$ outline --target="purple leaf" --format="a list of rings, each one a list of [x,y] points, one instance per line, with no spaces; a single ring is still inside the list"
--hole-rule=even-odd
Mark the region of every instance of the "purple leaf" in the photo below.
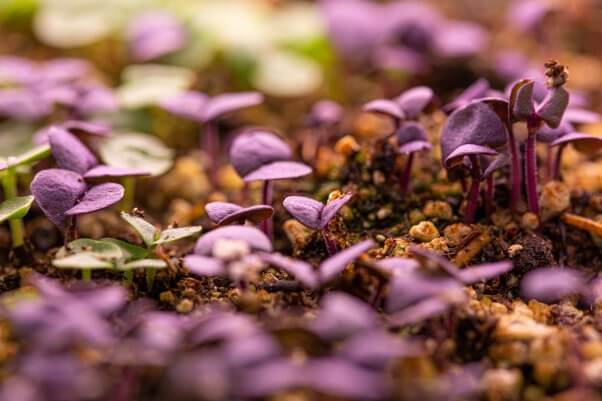
[[[400,146],[398,150],[400,154],[411,154],[417,152],[431,150],[433,146],[427,141],[418,140],[414,141],[407,142]]]
[[[525,275],[521,282],[521,295],[527,299],[535,299],[542,302],[552,303],[572,294],[578,293],[583,290],[585,286],[585,282],[583,274],[576,270],[568,268],[553,267],[549,268],[541,268],[531,271]]]
[[[210,202],[205,205],[205,210],[209,218],[212,222],[217,224],[225,218],[239,211],[243,210],[243,207],[233,203],[225,202],[221,202]]]
[[[347,265],[351,263],[361,255],[376,245],[372,239],[368,239],[354,245],[341,251],[325,260],[325,261],[321,263],[319,272],[320,276],[320,280],[322,283],[326,283],[332,280],[337,276],[345,269]]]
[[[333,101],[329,100],[321,100],[313,105],[312,109],[310,113],[310,119],[312,124],[319,125],[330,125],[338,123],[341,119],[344,112],[342,107],[337,103]]]
[[[375,262],[376,266],[392,275],[400,275],[412,273],[414,271],[419,267],[419,263],[415,259],[398,257],[392,257],[388,258],[381,259]]]
[[[405,308],[415,303],[439,294],[445,291],[456,289],[458,290],[462,288],[456,280],[449,278],[433,277],[429,277],[414,271],[408,271],[394,276],[390,284],[389,293],[387,300],[387,311],[392,312]]]
[[[466,156],[474,155],[491,156],[495,156],[499,153],[490,147],[470,144],[465,144],[460,146],[450,153],[445,160],[446,166],[454,165],[454,162],[460,161]]]
[[[313,229],[320,229],[321,220],[321,213],[324,208],[324,204],[311,198],[302,196],[289,196],[284,199],[283,204],[284,207],[293,217],[306,226]]]
[[[361,109],[365,112],[369,112],[383,114],[387,115],[398,120],[405,118],[405,116],[399,104],[393,101],[385,99],[376,99],[365,104]]]
[[[40,97],[36,91],[28,88],[22,89],[0,89],[0,115],[23,121],[35,121],[48,115],[52,110],[51,103]]]
[[[442,315],[449,309],[450,305],[445,300],[435,297],[422,300],[417,303],[391,315],[389,318],[393,326],[402,326],[419,323],[419,322]]]
[[[194,91],[187,91],[165,99],[160,102],[161,107],[171,113],[183,118],[198,122],[201,122],[204,108],[209,101],[209,97],[202,93]]]
[[[539,117],[545,121],[548,126],[555,128],[559,126],[569,102],[569,93],[561,86],[558,87],[550,88],[545,98],[538,106],[536,112]]]
[[[113,178],[132,177],[149,176],[150,173],[141,169],[130,168],[116,167],[105,165],[99,165],[89,170],[84,174],[84,178],[92,180],[95,179]]]
[[[197,242],[194,251],[195,254],[200,255],[211,255],[212,253],[215,242],[220,239],[239,240],[248,244],[252,249],[260,251],[271,252],[272,250],[272,245],[270,240],[262,231],[254,227],[246,226],[232,225],[230,226],[220,227],[202,236]]]
[[[505,167],[510,164],[510,157],[505,153],[500,153],[494,160],[489,163],[483,172],[483,178],[487,178],[496,171]]]
[[[602,137],[594,135],[574,132],[562,136],[550,143],[550,146],[557,146],[572,143],[574,147],[578,150],[588,154],[593,154],[602,148]]]
[[[434,50],[439,56],[452,58],[455,57],[464,57],[475,54],[483,50],[486,46],[489,39],[487,31],[477,24],[469,22],[447,22],[435,27],[437,28],[433,43]]]
[[[309,375],[310,385],[312,389],[324,393],[343,398],[372,400],[385,399],[389,389],[383,373],[376,371],[362,368],[342,359],[334,358],[324,358],[310,361],[305,372]]]
[[[421,355],[425,352],[420,345],[415,342],[408,341],[399,336],[390,334],[384,331],[371,331],[367,332],[362,332],[345,341],[337,351],[337,355],[350,360],[356,363],[377,369],[383,369],[393,359],[408,357],[416,357]]]
[[[69,170],[55,169],[47,169],[39,172],[32,181],[30,189],[36,200],[36,202],[50,221],[62,230],[67,227],[69,219],[66,212],[74,206],[79,198],[84,194],[86,187],[82,176]]]
[[[510,104],[512,108],[512,116],[517,120],[524,121],[533,116],[535,111],[533,101],[534,82],[531,80],[521,80],[512,87],[510,99]]]
[[[574,107],[570,107],[566,109],[564,115],[563,120],[574,124],[593,124],[599,122],[601,118],[600,114],[589,110]]]
[[[320,228],[326,227],[339,211],[339,210],[347,204],[353,195],[350,193],[346,193],[346,194],[327,203],[323,208],[321,212],[320,221]]]
[[[68,120],[60,125],[60,127],[74,134],[83,134],[104,137],[109,136],[111,130],[111,126],[107,123],[76,120]]]
[[[77,102],[74,106],[78,113],[86,115],[98,113],[109,113],[116,112],[119,107],[116,97],[110,89],[103,87],[94,85],[88,87],[79,94]]]
[[[432,148],[427,139],[426,133],[421,125],[415,122],[406,122],[401,126],[396,135],[398,144],[400,145],[399,152],[402,154],[408,154],[416,151],[429,149]]]
[[[272,254],[266,253],[261,255],[261,259],[266,263],[268,263],[285,271],[294,277],[308,289],[316,289],[319,285],[318,278],[316,273],[311,265],[301,260],[297,260],[276,253]]]
[[[210,257],[198,255],[189,255],[184,258],[184,266],[192,273],[196,275],[203,276],[222,276],[226,275],[226,270],[224,265],[222,261]]]
[[[117,203],[124,197],[124,189],[121,185],[114,183],[106,183],[93,186],[86,192],[78,204],[65,212],[66,215],[77,215],[90,213],[101,210]]]
[[[246,367],[252,368],[264,362],[280,357],[281,351],[279,345],[275,339],[270,335],[261,333],[242,337],[233,341],[226,342],[223,346],[223,356],[229,367],[238,369]]]
[[[193,331],[190,339],[191,345],[196,346],[206,343],[214,343],[220,341],[235,341],[241,338],[262,333],[255,320],[248,315],[217,311],[209,314]]]
[[[168,13],[156,11],[150,11],[139,15],[129,24],[127,31],[127,37],[129,48],[135,61],[149,61],[174,52],[184,47],[186,43],[186,33],[184,28],[177,18]]]
[[[434,94],[433,90],[426,86],[417,86],[402,93],[396,100],[396,101],[404,112],[407,119],[416,119],[431,102],[433,100]]]
[[[449,155],[462,145],[476,145],[494,148],[504,145],[507,139],[504,125],[494,110],[487,104],[481,101],[474,101],[454,111],[450,116],[444,125],[441,137],[441,144],[442,158],[447,164],[450,159]]]
[[[429,263],[433,264],[438,267],[439,267],[453,277],[458,278],[458,274],[459,270],[456,266],[445,257],[425,248],[413,245],[410,248],[411,253],[416,256],[421,260],[421,263]]]
[[[459,271],[460,280],[466,284],[472,284],[479,281],[492,279],[508,272],[513,269],[513,264],[509,261],[501,261],[503,262],[481,264],[476,266],[467,267]]]
[[[348,337],[362,331],[372,330],[379,325],[378,316],[374,310],[367,304],[355,297],[341,292],[329,292],[321,299],[321,307],[317,317],[311,324],[311,328],[323,338],[332,339],[339,339]]]
[[[65,83],[70,82],[84,78],[92,69],[90,63],[86,60],[74,58],[58,58],[46,62],[43,66],[41,74],[44,80],[48,82],[61,83]]]
[[[241,177],[245,176],[262,166],[275,161],[290,160],[292,156],[291,148],[281,138],[270,132],[256,129],[247,131],[239,135],[233,142],[230,148],[229,154],[230,162]]]
[[[232,213],[226,216],[222,219],[217,222],[218,225],[224,225],[234,223],[243,223],[247,220],[255,224],[258,224],[272,217],[275,210],[270,206],[266,205],[254,205],[240,210]]]
[[[308,383],[307,373],[304,366],[283,358],[278,358],[258,365],[247,368],[241,372],[237,381],[237,391],[244,398],[264,397],[281,391],[295,388],[306,387]]]
[[[26,85],[33,83],[37,78],[37,66],[29,60],[24,58],[12,56],[2,56],[0,59],[0,80],[4,83],[8,82],[13,84]]]
[[[51,127],[48,132],[49,143],[51,147],[53,156],[60,168],[72,171],[83,175],[92,167],[96,165],[97,161],[95,157],[82,142],[69,132],[62,128],[56,127]]]
[[[548,125],[544,124],[542,126],[537,132],[537,137],[538,141],[545,143],[550,143],[563,136],[567,134],[575,132],[575,129],[571,123],[567,122],[568,120],[565,118],[558,127],[554,128],[550,128]]]
[[[210,98],[205,107],[202,114],[202,119],[205,123],[211,121],[227,113],[240,109],[258,105],[263,102],[263,95],[258,92],[242,92],[238,93],[226,93]]]
[[[297,178],[308,175],[312,173],[312,168],[305,164],[299,162],[289,161],[276,161],[271,163],[261,166],[243,177],[244,181],[249,182],[258,180],[262,181],[288,179]]]

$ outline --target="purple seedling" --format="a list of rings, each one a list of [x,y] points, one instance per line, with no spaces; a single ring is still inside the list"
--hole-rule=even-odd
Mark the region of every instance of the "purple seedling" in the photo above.
[[[432,89],[426,86],[416,86],[405,91],[396,98],[394,102],[398,103],[404,113],[406,119],[413,120],[417,120],[420,115],[434,102],[434,93]]]
[[[272,207],[267,205],[257,205],[249,207],[242,207],[236,204],[227,202],[211,202],[205,205],[205,210],[210,220],[218,226],[226,225],[234,223],[237,224],[243,224],[248,221],[254,224],[259,224],[272,217],[274,211]]]
[[[258,181],[263,181],[262,200],[262,205],[272,205],[273,192],[272,181],[277,180],[297,178],[312,173],[311,167],[299,162],[291,161],[292,153],[289,145],[276,135],[268,131],[259,129],[252,129],[244,132],[235,139],[230,147],[229,156],[231,164],[245,182]],[[261,224],[265,234],[272,238],[272,220],[270,217]]]
[[[5,201],[0,204],[0,223],[9,220],[13,249],[24,245],[24,225],[22,219],[28,212],[33,200],[33,196],[18,196],[17,179],[17,167],[29,166],[51,155],[51,148],[47,145],[42,145],[20,155],[15,157],[10,157],[4,162],[0,162],[0,174]]]
[[[284,208],[296,219],[308,228],[319,231],[323,239],[329,254],[334,255],[337,251],[337,243],[328,237],[327,227],[330,221],[336,216],[340,209],[348,203],[352,196],[350,192],[325,204],[310,198],[301,196],[290,196],[284,199],[283,204]]]
[[[217,177],[218,157],[220,151],[220,147],[217,122],[220,117],[233,111],[258,105],[263,102],[263,95],[257,92],[226,93],[212,97],[210,97],[200,92],[188,91],[164,100],[160,104],[164,109],[180,117],[194,121],[201,127],[203,142],[201,148],[210,160],[209,176],[213,184],[216,184]]]
[[[46,215],[65,235],[67,243],[75,236],[75,219],[77,215],[90,213],[101,210],[114,204],[124,197],[124,189],[121,185],[113,183],[106,183],[88,186],[83,180],[95,182],[102,181],[116,177],[147,175],[143,171],[132,169],[118,169],[108,166],[99,166],[96,158],[83,143],[78,140],[74,135],[63,129],[55,127],[49,131],[48,137],[50,148],[59,168],[44,170],[37,174],[31,184],[31,191],[40,207]]]
[[[394,123],[394,129],[393,133],[397,132],[397,131],[401,125],[401,123],[406,117],[404,112],[400,104],[392,100],[384,99],[376,99],[367,103],[362,107],[362,111],[370,113],[373,113],[390,117]]]
[[[554,61],[545,63],[546,71],[546,84],[548,90],[544,99],[536,106],[533,100],[534,81],[528,80],[522,80],[513,86],[510,101],[510,113],[513,122],[520,121],[526,122],[528,132],[525,155],[525,170],[528,206],[530,212],[539,215],[539,206],[537,190],[537,174],[536,143],[537,133],[544,122],[551,128],[557,128],[561,123],[562,118],[569,102],[569,94],[563,87],[568,77],[568,73],[563,66]]]
[[[460,168],[469,169],[471,177],[471,187],[469,191],[464,218],[466,222],[473,222],[478,204],[478,199],[480,191],[480,182],[483,178],[480,163],[480,156],[494,156],[498,154],[494,149],[503,146],[507,140],[505,127],[495,111],[485,101],[474,101],[464,106],[459,108],[452,113],[445,124],[441,137],[441,149],[444,166],[449,170]]]
[[[432,149],[432,145],[428,142],[426,133],[421,125],[415,122],[404,122],[397,131],[398,152],[403,155],[407,155],[407,159],[406,164],[402,171],[400,178],[400,186],[403,193],[408,193],[410,186],[410,180],[415,153],[418,152]]]
[[[95,122],[75,120],[69,120],[57,125],[52,125],[37,131],[33,138],[33,142],[38,145],[46,144],[49,142],[48,138],[49,134],[57,127],[67,131],[75,135],[79,138],[85,139],[87,137],[91,137],[104,138],[110,136],[111,128],[108,124],[101,122]]]

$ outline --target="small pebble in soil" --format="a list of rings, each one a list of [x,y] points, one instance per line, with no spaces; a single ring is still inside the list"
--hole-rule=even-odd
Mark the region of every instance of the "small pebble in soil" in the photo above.
[[[453,212],[450,204],[446,202],[442,201],[428,201],[424,207],[423,210],[424,215],[429,218],[438,218],[442,220],[451,220],[453,216]]]
[[[564,183],[557,181],[550,181],[544,185],[540,199],[541,213],[541,218],[543,222],[559,215],[570,207],[570,191],[568,186]]]
[[[533,231],[537,229],[539,225],[539,219],[536,214],[529,212],[522,214],[521,221],[521,227],[527,230]]]
[[[346,156],[350,156],[354,153],[360,150],[360,147],[356,140],[351,136],[347,135],[338,140],[335,145],[335,151],[340,154]]]
[[[177,304],[176,309],[176,311],[183,314],[191,312],[194,306],[194,302],[189,299],[183,299]]]
[[[474,231],[469,225],[461,223],[457,223],[446,226],[443,231],[444,236],[450,246],[458,246]]]
[[[410,228],[409,233],[413,238],[421,242],[429,242],[436,238],[440,236],[439,231],[433,223],[429,221],[424,221],[415,225]]]

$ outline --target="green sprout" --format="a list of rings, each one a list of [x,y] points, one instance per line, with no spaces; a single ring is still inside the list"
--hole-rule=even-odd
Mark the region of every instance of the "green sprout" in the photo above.
[[[157,255],[163,255],[162,247],[163,245],[184,239],[197,236],[202,230],[202,226],[179,227],[160,230],[140,216],[138,216],[122,212],[121,217],[129,224],[130,224],[139,235],[144,243],[148,252]],[[150,268],[146,270],[147,283],[150,289],[154,281],[155,269]]]
[[[167,267],[167,263],[160,259],[147,258],[149,252],[144,248],[140,247],[112,238],[97,240],[82,238],[73,241],[59,251],[52,263],[55,267],[81,270],[82,281],[90,281],[93,270],[116,270],[122,272],[126,282],[131,285],[133,281],[134,270],[141,269],[156,271]]]
[[[35,148],[15,157],[9,157],[4,161],[0,161],[0,177],[5,199],[0,205],[0,223],[8,220],[10,226],[13,248],[24,246],[24,225],[22,220],[28,212],[32,204],[34,199],[32,195],[22,196],[18,196],[17,179],[20,172],[28,172],[32,164],[51,155],[51,151],[49,145],[44,145]]]

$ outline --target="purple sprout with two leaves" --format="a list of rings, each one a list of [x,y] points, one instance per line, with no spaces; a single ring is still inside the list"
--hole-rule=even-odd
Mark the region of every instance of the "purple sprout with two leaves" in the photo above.
[[[161,101],[160,106],[166,110],[182,118],[193,121],[199,125],[202,132],[201,136],[202,140],[201,144],[201,148],[210,160],[209,173],[211,181],[215,184],[217,179],[216,175],[219,164],[218,156],[221,150],[218,127],[219,120],[222,116],[240,109],[256,106],[263,102],[263,95],[258,92],[225,93],[212,97],[200,92],[188,91]]]
[[[127,176],[144,176],[148,174],[144,171],[136,169],[117,168],[98,164],[97,160],[93,153],[80,141],[75,136],[64,129],[56,127],[49,131],[48,137],[49,145],[58,168],[45,169],[36,174],[31,184],[31,192],[37,204],[52,223],[64,233],[67,242],[75,237],[76,233],[75,220],[78,215],[96,212],[111,206],[120,201],[124,195],[124,188],[119,184],[104,181]]]
[[[232,143],[229,150],[229,156],[230,162],[238,174],[246,182],[263,181],[262,198],[261,204],[271,206],[273,198],[273,181],[303,177],[312,173],[312,168],[307,165],[292,160],[292,152],[288,144],[274,133],[260,128],[246,130],[239,134]],[[262,222],[262,229],[270,238],[273,231],[271,217]]]

